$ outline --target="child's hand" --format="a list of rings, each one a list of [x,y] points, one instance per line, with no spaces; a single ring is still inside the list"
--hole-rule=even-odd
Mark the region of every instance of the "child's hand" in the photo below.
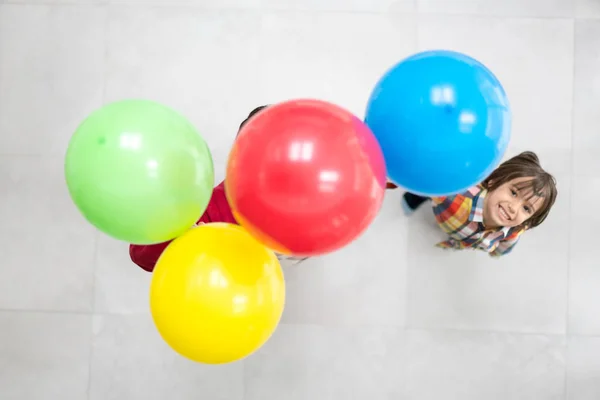
[[[441,248],[445,250],[458,250],[462,249],[459,242],[458,242],[451,238],[446,239],[448,240],[436,244],[436,247]]]

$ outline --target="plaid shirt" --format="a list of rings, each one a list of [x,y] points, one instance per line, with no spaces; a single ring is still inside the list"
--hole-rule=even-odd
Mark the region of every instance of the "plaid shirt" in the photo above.
[[[483,213],[484,199],[488,191],[481,186],[474,186],[465,193],[444,197],[432,197],[434,214],[439,225],[451,238],[438,244],[437,247],[459,249],[474,248],[486,251],[492,256],[500,256],[509,253],[518,241],[520,235],[525,231],[521,228],[505,228],[486,229],[483,224]]]

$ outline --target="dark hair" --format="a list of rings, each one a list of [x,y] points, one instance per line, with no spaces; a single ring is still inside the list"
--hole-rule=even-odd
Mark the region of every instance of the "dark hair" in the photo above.
[[[516,185],[518,190],[521,190],[527,193],[528,198],[539,197],[543,199],[543,205],[536,210],[533,216],[525,221],[521,226],[522,228],[529,229],[539,226],[547,217],[551,209],[555,202],[558,192],[556,186],[556,181],[554,177],[543,169],[536,154],[530,151],[526,151],[502,163],[493,173],[481,183],[488,191],[492,192],[502,185],[514,179],[521,178],[532,178]]]
[[[269,106],[267,105],[262,105],[264,106],[260,106],[251,111],[244,121],[242,121],[238,130],[238,135],[239,133],[239,132],[250,119],[258,113],[267,107]]]

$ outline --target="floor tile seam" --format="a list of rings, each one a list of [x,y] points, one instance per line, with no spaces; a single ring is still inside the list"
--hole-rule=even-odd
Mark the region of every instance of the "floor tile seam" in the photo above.
[[[569,334],[543,331],[494,330],[488,329],[466,328],[435,327],[413,326],[404,326],[392,324],[371,323],[359,324],[325,324],[306,322],[281,322],[279,326],[287,326],[291,327],[295,326],[314,327],[340,329],[395,329],[400,331],[442,332],[485,334],[498,334],[530,336],[575,337],[579,337],[600,338],[600,332],[596,333],[570,332]],[[98,311],[64,310],[5,308],[0,308],[0,314],[15,314],[19,313],[26,314],[66,315],[77,316],[100,317],[133,317],[150,316],[149,312],[145,311],[127,311],[123,312],[109,311]]]
[[[575,126],[574,120],[575,114],[576,63],[577,47],[576,33],[577,27],[577,19],[573,21],[572,69],[571,74],[572,80],[571,103],[570,115],[571,117],[571,136],[570,159],[570,165],[571,179],[568,197],[569,206],[569,215],[571,215],[573,205],[574,195],[573,196],[575,181],[574,177],[575,167],[575,152],[574,150],[575,134],[574,130]],[[568,338],[571,337],[570,322],[570,292],[572,257],[572,249],[573,221],[570,219],[567,234],[567,257],[566,288],[565,331]],[[564,389],[564,398],[567,399],[569,395],[569,340],[566,341],[566,353],[563,391]]]
[[[586,16],[579,16],[575,15],[565,16],[555,16],[528,14],[490,14],[470,12],[455,13],[449,12],[427,11],[420,11],[416,6],[414,10],[401,10],[397,11],[383,10],[363,10],[341,9],[304,9],[269,7],[212,7],[204,5],[182,2],[174,2],[162,1],[139,4],[134,2],[128,3],[103,1],[83,3],[79,2],[54,2],[50,1],[44,2],[35,1],[17,2],[12,2],[9,0],[0,0],[0,4],[4,4],[16,6],[75,6],[80,7],[93,6],[126,7],[132,8],[143,7],[191,8],[201,10],[218,12],[263,13],[296,13],[319,14],[354,14],[377,15],[411,15],[457,17],[477,17],[495,19],[521,19],[554,20],[565,20],[576,19],[593,20],[600,19],[600,15]]]

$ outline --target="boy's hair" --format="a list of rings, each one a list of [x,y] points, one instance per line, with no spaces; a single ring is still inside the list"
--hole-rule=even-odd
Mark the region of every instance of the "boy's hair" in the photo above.
[[[239,128],[238,131],[238,135],[241,130],[250,119],[255,115],[267,107],[269,106],[267,105],[262,105],[264,106],[260,106],[251,111],[247,118],[241,123]]]
[[[527,193],[528,198],[539,197],[544,200],[542,206],[537,209],[534,215],[525,221],[521,226],[526,229],[530,229],[539,226],[547,217],[551,209],[555,202],[557,195],[556,181],[554,177],[543,169],[536,154],[530,151],[526,151],[502,163],[493,173],[481,183],[489,192],[493,191],[505,183],[518,178],[532,178],[517,185],[517,189],[522,190]]]

